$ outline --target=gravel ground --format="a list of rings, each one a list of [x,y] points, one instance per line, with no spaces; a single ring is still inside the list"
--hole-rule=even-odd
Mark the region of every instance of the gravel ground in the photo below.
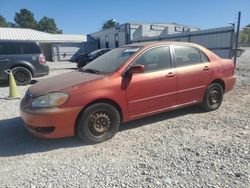
[[[8,87],[0,86],[0,120],[0,187],[234,187],[245,188],[250,187],[250,67],[250,48],[239,59],[236,72],[237,82],[235,89],[224,96],[223,104],[218,110],[204,114],[198,107],[190,107],[161,114],[127,123],[122,125],[119,132],[109,141],[95,145],[83,145],[78,138],[71,138],[48,140],[35,138],[24,129],[18,112],[19,100],[13,100],[9,101],[4,99],[8,92]],[[65,62],[59,65],[68,69],[56,69],[56,64],[49,64],[52,68],[50,76],[69,71],[76,65]],[[23,95],[28,87],[19,87],[21,94]]]

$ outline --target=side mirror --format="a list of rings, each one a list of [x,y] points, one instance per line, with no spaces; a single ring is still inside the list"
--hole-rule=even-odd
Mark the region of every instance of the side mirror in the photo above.
[[[127,73],[133,75],[131,74],[139,73],[143,73],[145,70],[144,65],[133,65],[135,66],[131,66],[127,72]]]

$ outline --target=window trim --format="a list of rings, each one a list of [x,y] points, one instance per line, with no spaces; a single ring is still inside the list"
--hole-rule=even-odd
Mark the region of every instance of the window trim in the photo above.
[[[200,57],[202,54],[209,60],[207,61],[205,62],[211,62],[209,58],[206,53],[205,53],[200,49],[199,48],[200,53]],[[202,56],[201,59],[202,61]],[[203,64],[203,61],[202,62]]]
[[[115,35],[115,47],[118,48],[119,46],[119,34],[117,32]]]
[[[109,48],[109,36],[105,36],[105,47],[108,48]]]
[[[175,45],[170,45],[171,49],[172,47],[173,60],[173,64],[175,68],[180,68],[190,66],[196,65],[204,63],[202,60],[201,56],[201,52],[204,56],[206,56],[209,61],[207,62],[211,63],[211,62],[207,55],[199,48],[195,46],[191,45],[187,45],[173,44]],[[198,50],[201,61],[200,63],[192,64],[185,65],[183,66],[179,66],[179,67],[175,64],[177,64],[176,61],[175,51],[174,47],[176,46],[183,47],[190,47],[195,49]]]

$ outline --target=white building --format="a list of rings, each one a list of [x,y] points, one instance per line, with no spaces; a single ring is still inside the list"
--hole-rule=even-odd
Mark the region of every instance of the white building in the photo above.
[[[75,54],[79,53],[83,48],[83,44],[87,41],[86,36],[87,35],[76,35],[56,34],[52,34],[35,30],[31,29],[17,28],[0,28],[0,42],[1,40],[10,41],[34,41],[39,43],[46,57],[46,60],[50,61],[54,61],[69,60],[74,59]]]
[[[170,34],[175,34],[186,33],[192,31],[197,31],[200,29],[195,27],[173,23],[168,24],[164,23],[161,24],[157,23],[152,24],[132,23],[125,23],[112,28],[107,29],[96,32],[87,35],[74,35],[56,34],[52,34],[31,29],[17,28],[0,28],[0,40],[34,41],[39,43],[46,57],[46,61],[55,61],[70,60],[74,60],[77,55],[82,52],[88,53],[101,48],[115,48],[127,44],[134,42],[143,41],[149,38],[154,37],[160,39],[165,37]]]
[[[185,32],[199,31],[200,29],[199,28],[190,26],[173,23],[165,24],[167,23],[156,23],[152,24],[136,23],[125,23],[112,28],[107,29],[92,33],[88,35],[87,36],[87,41],[88,41],[85,46],[85,51],[89,52],[95,50],[95,49],[106,48],[113,48],[121,46],[127,44],[129,44],[134,41],[142,41],[148,38],[154,37],[163,38],[167,35],[172,34],[187,33]]]

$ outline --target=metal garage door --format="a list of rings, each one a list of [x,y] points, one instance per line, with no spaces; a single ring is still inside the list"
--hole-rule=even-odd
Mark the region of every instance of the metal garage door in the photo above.
[[[82,43],[60,43],[62,44],[58,44],[59,60],[60,61],[67,60],[71,60],[73,59],[75,54],[77,54],[80,49],[81,49],[82,45]]]

